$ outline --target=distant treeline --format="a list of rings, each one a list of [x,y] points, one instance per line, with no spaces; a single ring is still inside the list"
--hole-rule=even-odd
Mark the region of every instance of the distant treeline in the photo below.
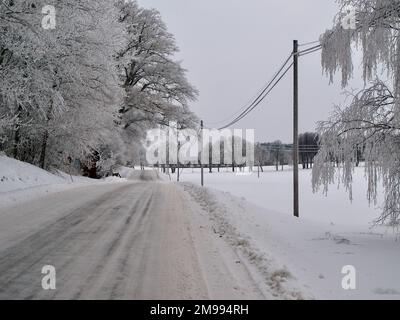
[[[276,166],[276,170],[278,170],[284,166],[293,164],[293,144],[286,144],[279,140],[273,142],[259,143],[256,145],[255,152],[255,164],[263,166]],[[319,136],[315,133],[308,132],[300,135],[299,138],[299,159],[304,169],[312,168],[314,158],[317,154],[319,150]]]

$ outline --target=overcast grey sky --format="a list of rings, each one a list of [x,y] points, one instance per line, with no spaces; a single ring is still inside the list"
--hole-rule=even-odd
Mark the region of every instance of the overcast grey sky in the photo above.
[[[292,40],[297,38],[301,44],[317,40],[320,34],[332,26],[334,16],[338,9],[335,0],[170,0],[138,0],[143,7],[159,9],[170,31],[174,34],[181,51],[177,57],[188,71],[188,77],[200,92],[199,100],[190,107],[204,121],[207,127],[217,127],[231,119],[271,78],[292,50]],[[317,121],[326,119],[336,103],[341,103],[344,99],[338,80],[334,85],[329,85],[328,78],[322,75],[319,52],[301,58],[299,70],[300,88],[300,128],[302,132],[315,130]],[[292,71],[287,76],[263,103],[245,119],[234,127],[255,129],[257,141],[270,141],[279,139],[289,143],[292,138]],[[359,87],[361,82],[357,80],[351,85],[355,88]]]

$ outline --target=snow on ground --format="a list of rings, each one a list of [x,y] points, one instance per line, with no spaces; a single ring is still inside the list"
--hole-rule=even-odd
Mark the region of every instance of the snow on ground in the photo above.
[[[129,179],[134,174],[135,170],[133,168],[125,167],[121,167],[117,169],[116,172],[120,174],[122,178]]]
[[[127,181],[126,180],[112,177],[102,180],[96,180],[83,177],[72,176],[62,172],[55,174],[48,172],[37,167],[2,155],[0,155],[0,208],[8,207],[18,203],[25,202],[45,195],[50,193],[59,192],[72,188],[104,183],[115,183]]]
[[[277,297],[291,298],[342,299],[400,299],[400,279],[398,272],[400,265],[400,244],[393,230],[382,227],[371,228],[371,223],[379,214],[379,209],[369,207],[366,198],[366,185],[363,179],[363,168],[356,170],[354,194],[356,199],[352,204],[344,190],[333,187],[327,197],[321,194],[313,194],[311,188],[310,171],[301,171],[301,220],[291,216],[292,198],[291,172],[287,169],[281,173],[267,168],[259,180],[256,175],[236,175],[231,172],[205,174],[206,189],[202,190],[199,186],[200,177],[197,171],[184,170],[181,176],[182,185],[203,208],[208,211],[215,225],[214,229],[249,260],[250,265],[257,269],[270,288],[274,289]],[[341,269],[349,264],[356,268],[357,290],[343,290],[342,283],[344,276]]]
[[[266,289],[265,296],[287,299],[309,298],[324,299],[400,299],[400,280],[398,273],[400,266],[400,243],[392,230],[381,227],[371,228],[371,223],[379,214],[379,209],[368,206],[366,199],[366,184],[363,178],[363,168],[358,169],[355,176],[354,203],[350,202],[344,190],[332,187],[328,197],[321,194],[313,194],[311,188],[310,171],[302,170],[300,174],[301,198],[301,219],[292,218],[292,174],[288,168],[278,173],[267,167],[259,180],[256,173],[251,175],[238,175],[227,171],[205,175],[206,188],[199,188],[200,177],[197,171],[184,170],[181,176],[182,186],[187,192],[189,201],[195,202],[207,212],[211,222],[210,234],[222,237],[248,263],[247,267],[254,277],[263,282]],[[95,180],[79,177],[72,177],[64,173],[53,174],[28,164],[0,155],[0,207],[7,207],[52,193],[59,192],[77,187],[108,183],[123,182],[136,176],[140,171],[127,168],[118,168],[123,179],[113,177],[103,180]],[[347,291],[342,289],[342,268],[348,265],[354,266],[357,271],[357,290]],[[165,176],[165,181],[174,180],[176,176]]]
[[[126,167],[122,166],[115,170],[115,173],[119,173],[120,174],[122,178],[129,179],[134,179],[137,177],[137,173],[142,171],[139,167],[134,168],[130,167]],[[154,169],[150,167],[144,167],[144,169],[143,171],[154,171]]]
[[[367,190],[366,183],[364,179],[364,168],[359,168],[356,172],[354,179],[353,202],[351,203],[348,195],[345,191],[342,185],[339,190],[334,184],[330,189],[327,197],[321,193],[314,194],[311,185],[311,170],[300,170],[300,211],[301,217],[309,220],[339,224],[362,226],[367,226],[380,215],[380,209],[373,206],[370,207],[366,199]],[[218,174],[215,169],[211,175],[205,169],[205,186],[229,192],[239,197],[243,197],[250,202],[266,209],[291,215],[293,211],[293,200],[292,171],[286,166],[283,171],[276,172],[274,167],[266,167],[258,180],[257,171],[250,175],[243,175],[233,174],[230,169],[224,169]],[[190,169],[184,169],[181,175],[181,181],[189,182],[200,183],[200,175]]]

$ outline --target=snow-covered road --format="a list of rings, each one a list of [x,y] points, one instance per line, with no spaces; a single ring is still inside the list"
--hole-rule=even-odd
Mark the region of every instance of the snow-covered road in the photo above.
[[[160,181],[155,171],[145,171],[136,175],[131,182],[81,187],[54,194],[6,209],[0,209],[0,299],[216,299],[263,299],[263,295],[243,263],[231,248],[207,227],[207,221],[198,213],[180,187],[171,183]],[[45,291],[42,287],[42,268],[47,264],[56,268],[56,290]]]

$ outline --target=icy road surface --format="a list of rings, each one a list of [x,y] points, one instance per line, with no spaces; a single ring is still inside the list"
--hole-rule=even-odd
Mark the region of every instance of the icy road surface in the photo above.
[[[127,183],[82,187],[54,194],[10,208],[0,210],[0,299],[260,299],[265,298],[246,268],[232,249],[215,235],[198,213],[181,189],[174,184],[160,181],[155,171],[138,173]],[[42,290],[42,267],[50,264],[56,268],[56,290]]]

